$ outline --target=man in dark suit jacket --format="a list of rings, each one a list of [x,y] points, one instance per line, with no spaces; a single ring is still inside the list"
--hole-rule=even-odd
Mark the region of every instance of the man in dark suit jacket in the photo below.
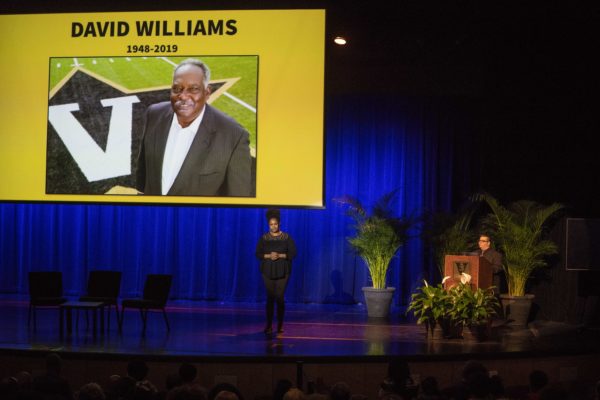
[[[244,197],[252,195],[251,162],[249,147],[249,133],[232,118],[206,104],[210,94],[209,81],[211,73],[205,64],[197,60],[190,59],[184,61],[177,66],[174,73],[170,101],[152,105],[147,109],[142,143],[137,166],[137,190],[146,195],[217,196],[229,196]]]
[[[489,263],[492,269],[493,273],[493,280],[492,285],[496,287],[495,292],[498,293],[503,290],[503,280],[501,276],[503,272],[502,265],[502,254],[497,251],[491,247],[491,239],[489,235],[482,234],[484,235],[480,235],[478,243],[480,251],[480,256],[486,259]]]

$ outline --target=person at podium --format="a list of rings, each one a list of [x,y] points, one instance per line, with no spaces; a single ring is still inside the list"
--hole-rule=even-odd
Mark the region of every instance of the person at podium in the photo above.
[[[494,290],[497,295],[502,288],[501,283],[501,275],[503,271],[502,266],[502,255],[497,251],[491,247],[491,237],[486,234],[481,234],[478,241],[479,250],[478,255],[486,259],[489,263],[493,271],[493,279],[492,284],[495,288]]]

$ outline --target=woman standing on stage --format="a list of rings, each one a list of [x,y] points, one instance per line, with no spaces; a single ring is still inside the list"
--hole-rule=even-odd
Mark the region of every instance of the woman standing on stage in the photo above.
[[[277,333],[283,333],[283,322],[285,306],[284,301],[284,294],[289,278],[291,271],[291,264],[293,259],[296,255],[296,249],[294,241],[289,234],[280,230],[280,212],[276,209],[269,209],[266,215],[269,227],[269,232],[262,235],[256,247],[256,257],[261,260],[260,269],[267,293],[266,310],[266,325],[264,331],[265,334],[271,334],[275,303],[277,304]]]

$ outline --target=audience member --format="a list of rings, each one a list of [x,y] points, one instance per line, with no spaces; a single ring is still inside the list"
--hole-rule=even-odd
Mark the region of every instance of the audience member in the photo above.
[[[112,399],[115,393],[117,399],[132,399],[136,390],[138,396],[144,396],[144,388],[136,389],[137,383],[144,381],[147,376],[149,369],[145,361],[141,359],[132,359],[127,365],[127,375],[116,378],[117,380],[108,397]]]
[[[170,373],[165,378],[165,390],[159,390],[158,397],[159,400],[163,400],[167,399],[168,393],[175,388],[182,386],[183,382],[179,374],[180,373]]]
[[[418,400],[437,400],[442,398],[439,389],[437,380],[433,376],[429,376],[422,380],[419,389]]]
[[[133,378],[129,376],[125,376],[113,375],[111,378],[110,387],[108,391],[107,390],[109,399],[120,399],[131,398],[133,392],[136,384],[136,382]]]
[[[14,376],[17,380],[19,388],[20,391],[24,391],[31,390],[32,388],[33,379],[31,374],[27,371],[20,371]]]
[[[180,366],[179,371],[179,375],[184,385],[185,384],[190,384],[194,382],[196,380],[197,376],[197,370],[195,366],[191,364],[187,363],[184,363]]]
[[[488,375],[488,370],[481,362],[473,360],[469,360],[463,368],[461,376],[462,378],[462,382],[468,382],[471,380],[472,376],[480,374],[484,374]]]
[[[16,398],[16,400],[47,400],[47,396],[46,398],[42,393],[29,389],[27,390],[21,390],[17,393]]]
[[[184,382],[179,373],[175,374],[168,374],[166,378],[165,379],[165,387],[167,391],[167,392],[177,387],[181,386],[185,383]]]
[[[79,390],[77,398],[79,400],[106,400],[105,394],[102,388],[99,384],[92,382],[93,383],[88,383],[82,386]]]
[[[127,372],[128,376],[132,378],[137,382],[145,380],[147,376],[149,369],[145,361],[141,359],[136,359],[129,362],[127,368]]]
[[[338,382],[332,386],[330,390],[329,397],[332,400],[350,400],[351,392],[349,386],[344,382]]]
[[[167,394],[166,400],[207,400],[207,394],[205,388],[197,384],[191,383],[193,384],[182,385],[174,388],[170,390]]]
[[[538,400],[540,391],[546,386],[547,386],[549,381],[546,373],[540,370],[533,370],[529,375],[529,389],[528,400]]]
[[[0,398],[3,399],[11,399],[9,400],[15,399],[18,392],[19,387],[18,386],[18,382],[17,378],[10,376],[12,377],[6,377],[0,380]]]
[[[465,400],[469,399],[470,393],[470,385],[474,379],[477,380],[481,380],[480,375],[488,376],[488,372],[484,365],[478,361],[470,360],[463,367],[461,375],[461,381],[454,385],[442,390],[442,395],[449,398],[457,400]]]
[[[131,400],[156,400],[158,392],[157,388],[148,380],[139,380],[135,385],[133,391],[131,395]]]
[[[497,400],[502,400],[507,399],[504,384],[500,376],[496,375],[490,377],[490,393],[493,398]]]
[[[273,393],[273,400],[283,400],[283,397],[287,391],[291,389],[293,387],[292,382],[286,379],[281,379],[276,382],[276,384]]]
[[[379,400],[407,400],[412,399],[409,397],[401,396],[401,395],[394,393],[388,392],[384,392],[379,394]]]
[[[283,398],[283,400],[306,400],[306,396],[303,391],[297,388],[292,388],[286,392]]]
[[[209,400],[215,400],[218,394],[222,391],[227,391],[232,393],[236,395],[238,400],[244,400],[242,395],[238,388],[234,385],[229,383],[224,382],[216,385],[211,388],[207,396]]]
[[[478,371],[469,375],[467,383],[467,391],[469,400],[484,400],[492,398],[491,391],[491,380],[487,372]]]
[[[62,360],[58,354],[54,353],[50,353],[46,358],[46,373],[43,375],[35,377],[32,382],[33,390],[41,393],[47,397],[51,397],[69,400],[73,399],[71,388],[67,379],[61,377]]]
[[[239,400],[239,398],[236,393],[227,390],[223,390],[219,392],[218,392],[216,396],[215,395],[215,400]]]
[[[387,394],[395,394],[403,398],[409,399],[416,396],[418,388],[414,384],[413,380],[410,376],[410,371],[408,363],[404,360],[399,358],[396,358],[388,364],[388,372],[386,377],[380,386],[379,397],[382,398]]]
[[[548,385],[539,391],[539,400],[568,400],[569,398],[567,391],[563,387],[559,385]]]

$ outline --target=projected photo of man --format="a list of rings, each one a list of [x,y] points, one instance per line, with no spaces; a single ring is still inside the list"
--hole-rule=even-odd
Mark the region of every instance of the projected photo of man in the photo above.
[[[174,72],[169,101],[151,105],[146,112],[142,141],[138,159],[136,188],[142,194],[151,195],[253,197],[252,163],[249,146],[249,133],[232,118],[207,104],[211,91],[209,86],[210,70],[208,66],[199,60],[187,59],[178,64]]]

